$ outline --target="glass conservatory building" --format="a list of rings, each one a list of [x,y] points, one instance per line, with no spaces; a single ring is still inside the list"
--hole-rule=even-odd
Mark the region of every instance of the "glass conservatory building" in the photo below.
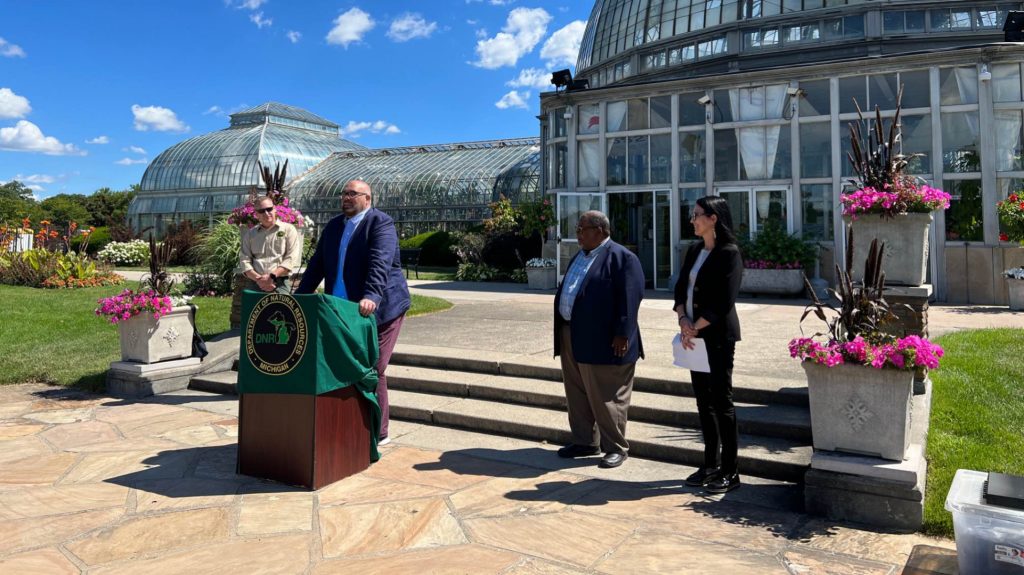
[[[535,138],[391,148],[371,150],[340,138],[337,125],[304,110],[275,102],[233,114],[229,128],[183,141],[160,154],[146,170],[139,193],[129,208],[129,219],[135,229],[152,228],[159,236],[169,223],[187,220],[207,224],[246,201],[251,187],[263,188],[256,160],[271,168],[288,160],[286,187],[294,205],[321,225],[340,212],[340,195],[345,182],[355,178],[365,179],[374,190],[374,205],[387,211],[406,235],[434,229],[461,229],[490,217],[488,204],[503,195],[516,203],[540,197],[540,140]]]
[[[516,204],[539,198],[540,148],[538,139],[532,138],[342,152],[336,153],[293,182],[289,189],[299,208],[318,222],[325,222],[341,212],[340,195],[346,182],[358,177],[370,184],[374,194],[374,205],[394,218],[402,234],[409,235],[436,229],[457,230],[478,223],[491,215],[488,205],[503,195]]]
[[[950,302],[1007,303],[1003,268],[1024,264],[1022,249],[1001,241],[995,203],[1024,184],[1022,61],[1024,44],[1004,41],[1003,25],[1008,11],[1022,9],[1021,2],[878,0],[597,0],[584,33],[575,76],[590,85],[543,94],[541,122],[545,191],[558,197],[561,268],[578,248],[572,229],[580,211],[593,208],[609,213],[617,240],[639,254],[650,286],[667,290],[680,265],[682,251],[694,235],[688,219],[695,199],[706,194],[721,194],[730,202],[739,232],[750,235],[772,220],[821,242],[820,276],[831,281],[833,262],[842,261],[843,227],[837,198],[843,189],[852,189],[848,124],[858,119],[856,105],[891,118],[902,86],[902,152],[916,155],[908,171],[953,195],[952,208],[936,215],[931,231],[929,277],[937,299]]]
[[[262,187],[257,161],[270,168],[288,161],[288,176],[294,177],[305,172],[335,152],[367,149],[363,146],[339,138],[339,126],[303,109],[276,103],[268,103],[230,115],[229,128],[186,140],[169,148],[156,157],[144,173],[138,195],[129,208],[129,220],[135,229],[151,228],[158,234],[162,234],[167,224],[187,220],[209,224],[215,215],[225,213],[245,202],[252,186]]]

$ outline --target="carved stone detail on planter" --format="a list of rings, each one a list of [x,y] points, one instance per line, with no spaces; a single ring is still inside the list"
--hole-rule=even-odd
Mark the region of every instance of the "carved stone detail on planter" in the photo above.
[[[872,419],[875,415],[861,398],[855,394],[846,403],[840,411],[848,420],[853,431],[860,431],[867,422]]]

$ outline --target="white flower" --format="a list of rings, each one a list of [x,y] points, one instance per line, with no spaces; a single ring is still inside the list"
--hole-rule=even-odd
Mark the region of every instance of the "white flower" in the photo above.
[[[172,307],[178,307],[188,305],[192,302],[193,296],[189,295],[176,295],[171,297]]]
[[[532,258],[525,263],[526,268],[543,268],[554,267],[556,264],[556,260],[551,258]]]
[[[311,217],[307,216],[303,216],[302,221],[302,227],[309,229],[311,229],[315,226],[315,222]]]
[[[1011,278],[1019,280],[1024,280],[1024,267],[1016,267],[1004,271],[1004,275],[1008,278]]]

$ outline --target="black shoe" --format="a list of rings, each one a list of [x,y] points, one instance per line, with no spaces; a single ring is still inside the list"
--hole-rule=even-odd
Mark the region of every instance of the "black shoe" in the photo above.
[[[719,476],[720,472],[719,468],[704,468],[702,467],[685,479],[685,485],[695,487],[700,487],[708,485],[708,484]]]
[[[599,463],[598,466],[602,468],[615,468],[620,466],[627,459],[627,454],[620,452],[612,452],[604,455],[604,456]]]
[[[737,473],[733,473],[728,475],[722,475],[714,479],[705,486],[705,490],[709,493],[716,494],[723,494],[740,487],[740,479]]]
[[[600,452],[598,447],[594,446],[587,446],[576,444],[570,444],[559,449],[557,453],[560,458],[572,458],[596,455]]]

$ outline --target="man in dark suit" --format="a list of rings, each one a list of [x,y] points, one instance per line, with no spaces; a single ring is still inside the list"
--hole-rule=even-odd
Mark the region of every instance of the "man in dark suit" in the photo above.
[[[372,206],[372,190],[366,182],[354,179],[346,184],[341,195],[343,213],[328,222],[296,293],[312,293],[323,280],[327,293],[359,304],[359,313],[365,317],[375,314],[378,331],[379,355],[376,367],[379,379],[377,394],[382,413],[378,445],[388,444],[389,411],[386,370],[399,334],[404,317],[411,304],[411,298],[401,267],[397,232],[393,219]]]
[[[598,466],[608,468],[619,467],[627,457],[629,445],[624,437],[636,362],[644,354],[638,324],[638,312],[645,284],[642,268],[636,255],[610,239],[609,219],[599,211],[588,211],[580,217],[576,230],[580,250],[570,262],[564,279],[557,292],[554,305],[554,352],[561,360],[572,442],[558,451],[559,457],[570,458],[605,453]]]

